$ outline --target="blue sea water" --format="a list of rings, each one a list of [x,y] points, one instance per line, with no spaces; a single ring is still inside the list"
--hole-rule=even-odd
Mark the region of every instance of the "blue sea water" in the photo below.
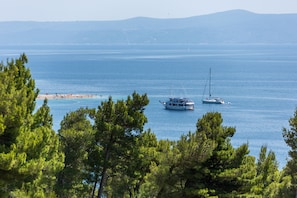
[[[142,94],[147,92],[150,102],[145,111],[148,121],[145,127],[151,129],[159,139],[179,140],[180,136],[196,129],[196,123],[206,112],[217,111],[221,113],[224,120],[223,126],[236,126],[236,133],[232,139],[232,144],[237,147],[244,143],[248,143],[252,155],[258,157],[261,146],[265,145],[275,153],[281,169],[286,163],[289,149],[283,140],[282,133],[283,127],[289,128],[288,120],[293,116],[297,102],[297,45],[287,44],[274,45],[270,44],[236,45],[227,44],[223,45],[197,45],[185,44],[155,45],[62,45],[55,44],[51,45],[9,45],[0,47],[0,60],[17,57],[24,52],[29,60],[28,65],[39,89],[44,94],[66,93],[79,94],[96,94],[98,98],[49,100],[49,105],[54,118],[54,129],[58,131],[60,122],[66,113],[73,111],[81,107],[96,107],[110,96],[114,99],[124,99],[135,91]],[[187,97],[195,101],[195,111],[166,111],[159,102],[175,96],[180,97]],[[209,105],[201,103],[206,82],[208,76],[209,68],[212,68],[212,78],[213,96],[223,97],[227,103],[223,105]],[[37,106],[41,105],[43,101],[38,101]]]

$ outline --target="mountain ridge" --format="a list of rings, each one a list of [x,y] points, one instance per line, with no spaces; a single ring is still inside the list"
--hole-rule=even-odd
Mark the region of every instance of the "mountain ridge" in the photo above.
[[[86,43],[101,43],[105,44],[126,43],[198,43],[297,43],[297,29],[295,26],[297,19],[297,14],[258,14],[243,10],[232,10],[230,11],[220,12],[212,14],[196,16],[184,18],[162,19],[139,17],[129,19],[113,21],[82,21],[60,22],[36,22],[30,21],[24,22],[20,21],[10,22],[0,22],[0,44],[7,44],[66,43],[75,43],[79,44]]]

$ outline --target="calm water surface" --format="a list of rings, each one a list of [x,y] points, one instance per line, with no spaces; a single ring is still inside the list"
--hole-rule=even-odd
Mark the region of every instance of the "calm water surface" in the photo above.
[[[281,168],[285,165],[288,149],[282,137],[282,127],[288,127],[288,119],[293,116],[297,102],[297,45],[283,45],[49,45],[45,46],[41,45],[4,46],[0,47],[1,60],[6,60],[7,57],[18,57],[20,53],[25,52],[29,60],[28,65],[41,93],[53,93],[95,94],[99,97],[95,99],[86,99],[50,100],[49,104],[54,118],[54,128],[58,131],[60,122],[67,112],[75,110],[80,107],[96,107],[110,95],[115,99],[124,99],[134,91],[148,94],[150,102],[145,111],[149,121],[145,128],[151,128],[159,139],[178,140],[182,134],[195,131],[197,119],[201,118],[204,113],[211,111],[217,111],[222,114],[225,126],[236,126],[236,133],[232,140],[232,144],[236,147],[244,143],[248,143],[252,155],[257,157],[262,145],[266,145],[276,153]],[[188,97],[195,101],[195,110],[183,112],[165,110],[158,100],[164,101],[173,96],[180,97]],[[212,70],[212,77],[213,95],[223,97],[228,104],[222,105],[202,105],[201,101],[210,66]],[[37,101],[39,107],[42,101]]]

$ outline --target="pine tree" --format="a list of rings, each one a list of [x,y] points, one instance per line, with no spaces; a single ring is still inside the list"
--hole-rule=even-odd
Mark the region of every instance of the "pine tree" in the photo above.
[[[24,66],[27,62],[27,58],[24,54],[15,60],[8,61],[6,67],[2,62],[0,68],[0,146],[0,193],[4,196],[29,197],[33,196],[37,197],[54,196],[53,188],[56,174],[63,166],[63,155],[59,151],[59,143],[58,138],[55,132],[52,128],[52,120],[46,100],[42,107],[34,113],[35,107],[35,101],[39,91],[35,87],[35,83],[31,76],[30,70]]]
[[[120,170],[125,166],[129,166],[129,158],[130,152],[136,144],[136,140],[142,132],[144,125],[147,121],[147,119],[144,114],[144,108],[148,103],[149,101],[146,94],[140,95],[135,92],[125,100],[120,100],[115,103],[110,96],[107,101],[102,102],[95,115],[95,143],[92,152],[90,152],[89,161],[91,167],[93,168],[92,173],[94,184],[92,196],[94,196],[96,187],[99,181],[98,197],[100,198],[104,193],[104,188],[107,183],[108,176]]]
[[[185,185],[186,191],[188,197],[206,197],[210,196],[227,197],[231,197],[235,195],[243,195],[249,192],[251,187],[250,181],[255,175],[254,157],[248,156],[249,151],[246,143],[236,149],[230,144],[230,138],[235,134],[235,128],[222,126],[223,120],[220,113],[212,112],[204,115],[197,123],[197,128],[196,135],[205,142],[206,141],[213,141],[213,147],[211,151],[207,151],[212,154],[200,165],[192,168],[188,174],[193,176],[188,178]]]
[[[88,168],[86,162],[88,158],[88,152],[92,146],[94,142],[94,133],[93,126],[91,120],[94,115],[95,109],[81,108],[73,112],[68,113],[64,118],[61,123],[61,127],[58,133],[59,137],[65,157],[65,166],[63,170],[58,174],[58,178],[56,187],[56,191],[59,197],[84,197],[89,195],[90,189],[90,185],[86,182],[88,173],[87,172]]]
[[[275,154],[271,151],[267,152],[267,147],[262,145],[257,164],[257,175],[255,178],[254,183],[252,188],[252,192],[256,195],[263,197],[277,198],[286,197],[283,193],[283,190],[288,187],[289,183],[288,177],[284,177],[282,171],[281,173],[278,169],[278,163],[277,163]]]
[[[233,148],[230,142],[230,138],[235,134],[235,128],[222,126],[222,116],[218,113],[206,113],[197,123],[197,129],[195,133],[190,132],[186,135],[181,136],[180,140],[176,142],[164,141],[159,141],[158,149],[159,155],[157,158],[157,163],[151,165],[151,171],[146,178],[146,182],[142,187],[143,193],[147,195],[151,194],[156,197],[243,197],[254,196],[251,192],[251,190],[256,173],[255,158],[248,155],[248,145],[244,144],[237,148]]]
[[[283,131],[283,135],[284,139],[287,144],[291,149],[289,152],[290,159],[289,160],[286,165],[285,170],[285,174],[290,176],[292,181],[292,184],[290,190],[287,192],[289,197],[290,195],[291,197],[295,196],[297,198],[297,165],[296,167],[297,161],[297,110],[296,108],[294,115],[289,121],[290,128],[288,129],[284,128]]]
[[[144,180],[145,175],[150,171],[150,166],[156,159],[157,140],[155,135],[149,130],[143,133],[137,138],[136,143],[131,150],[128,151],[128,154],[124,160],[129,161],[129,165],[122,166],[120,170],[110,175],[108,184],[107,184],[106,188],[108,188],[111,196],[114,197],[138,197],[140,194],[140,187]]]

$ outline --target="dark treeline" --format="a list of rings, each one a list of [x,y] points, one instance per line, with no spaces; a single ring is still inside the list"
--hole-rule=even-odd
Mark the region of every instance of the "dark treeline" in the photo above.
[[[290,158],[283,170],[279,170],[277,160],[273,151],[268,151],[266,146],[262,146],[257,159],[249,154],[248,144],[243,144],[237,148],[232,147],[231,140],[236,131],[234,127],[222,126],[223,120],[219,112],[211,112],[198,119],[196,125],[196,131],[182,135],[178,141],[158,140],[152,131],[143,129],[147,119],[144,113],[149,102],[147,94],[141,95],[135,92],[123,100],[114,101],[111,97],[102,103],[95,109],[82,108],[66,114],[57,133],[53,129],[53,119],[46,99],[40,109],[35,109],[36,99],[39,92],[26,65],[27,57],[23,54],[17,59],[8,61],[0,65],[0,197],[115,197],[228,197],[271,197],[295,197],[297,190],[297,109],[294,115],[289,121],[290,129],[283,129],[284,140],[290,148],[289,154]]]

